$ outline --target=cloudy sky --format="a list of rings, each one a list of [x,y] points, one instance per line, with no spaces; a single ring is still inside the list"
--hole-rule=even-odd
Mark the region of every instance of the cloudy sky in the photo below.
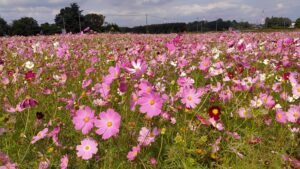
[[[148,24],[171,22],[188,22],[196,20],[215,20],[216,18],[220,18],[241,21],[248,21],[252,23],[261,23],[263,18],[266,16],[283,16],[288,17],[294,20],[300,16],[300,0],[0,0],[0,16],[10,23],[13,20],[26,16],[34,17],[40,24],[46,22],[53,23],[55,15],[59,12],[59,10],[73,2],[78,3],[84,14],[91,13],[96,13],[105,14],[107,22],[114,22],[121,26],[129,26],[144,25],[146,22],[146,13],[148,16]]]

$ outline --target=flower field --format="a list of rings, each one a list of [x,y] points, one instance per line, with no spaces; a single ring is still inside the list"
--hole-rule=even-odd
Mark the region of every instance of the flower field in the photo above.
[[[41,169],[60,168],[88,169],[95,168],[162,168],[166,169],[229,168],[300,168],[300,32],[280,33],[247,33],[225,32],[224,33],[151,35],[119,34],[38,36],[34,37],[4,37],[0,39],[0,169],[13,168],[37,168]]]

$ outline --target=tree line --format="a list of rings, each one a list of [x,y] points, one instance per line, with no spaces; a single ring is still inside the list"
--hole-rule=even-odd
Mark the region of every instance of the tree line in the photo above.
[[[0,36],[11,35],[19,35],[28,36],[40,34],[47,35],[60,34],[58,33],[66,32],[77,33],[82,31],[89,32],[118,32],[129,33],[127,32],[136,33],[168,33],[191,32],[225,31],[230,28],[241,29],[250,29],[254,26],[246,22],[238,22],[234,20],[232,21],[225,21],[221,19],[218,19],[214,21],[196,21],[188,23],[170,23],[156,24],[140,26],[136,26],[131,28],[127,27],[120,27],[116,24],[103,22],[105,21],[105,16],[100,14],[96,14],[92,13],[84,15],[83,16],[82,11],[77,3],[73,3],[69,6],[61,9],[59,13],[54,18],[55,23],[51,24],[46,22],[40,25],[38,23],[34,18],[30,17],[24,17],[14,21],[9,25],[4,19],[0,17]],[[265,20],[265,24],[261,27],[268,28],[287,28],[291,26],[292,22],[289,18],[283,17],[267,17]],[[295,27],[300,28],[300,18],[296,19]],[[105,23],[105,26],[102,25]]]

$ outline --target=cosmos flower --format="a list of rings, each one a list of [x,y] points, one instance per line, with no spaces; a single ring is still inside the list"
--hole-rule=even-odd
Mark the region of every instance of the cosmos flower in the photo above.
[[[35,73],[33,71],[29,71],[25,73],[25,79],[28,80],[33,80],[35,77]]]
[[[82,130],[82,133],[85,134],[86,134],[93,128],[95,119],[94,112],[90,107],[86,106],[83,107],[76,111],[75,115],[72,120],[76,130]]]
[[[61,163],[60,164],[61,169],[66,169],[68,166],[69,161],[68,156],[69,155],[64,155],[60,160]]]
[[[138,103],[140,106],[140,112],[142,113],[146,113],[148,117],[153,118],[151,117],[157,116],[161,113],[162,105],[163,105],[163,101],[158,93],[150,92],[152,93],[145,93],[138,99]]]
[[[133,161],[136,157],[140,151],[140,146],[139,145],[134,147],[133,147],[131,151],[128,152],[127,157],[127,158],[129,161]]]
[[[100,120],[95,120],[95,125],[98,129],[96,131],[97,134],[102,135],[102,139],[108,139],[113,136],[116,136],[119,132],[120,124],[121,120],[121,116],[116,112],[112,109],[108,109],[106,112],[102,112],[99,114]]]
[[[135,78],[139,78],[142,74],[146,72],[147,68],[147,64],[142,60],[140,59],[135,60],[137,61],[131,61],[131,67],[126,67],[126,69],[130,74],[134,74],[135,76]]]
[[[156,128],[153,129],[152,132],[147,128],[146,127],[142,127],[139,133],[138,141],[140,145],[145,146],[149,145],[155,141],[155,136],[159,134],[159,130]]]
[[[38,134],[32,138],[31,144],[33,144],[38,141],[46,137],[48,133],[48,128],[43,129],[42,131],[38,132]]]
[[[207,71],[211,64],[211,59],[208,57],[204,58],[203,58],[199,64],[198,68],[203,71]]]
[[[32,70],[34,67],[34,63],[30,61],[26,61],[28,62],[25,62],[25,68],[29,70]]]
[[[291,106],[290,107],[286,113],[287,119],[289,122],[296,123],[297,121],[300,117],[300,107],[298,106],[293,105]]]
[[[294,99],[295,98],[296,99],[300,98],[300,84],[295,84],[297,85],[294,85],[292,89]]]
[[[286,113],[280,109],[279,108],[276,112],[276,118],[277,122],[284,124],[288,121],[287,120]]]
[[[253,116],[249,109],[245,109],[244,107],[241,108],[237,110],[239,111],[237,111],[240,117],[243,118],[251,118]]]
[[[220,117],[221,111],[220,107],[216,106],[211,106],[213,107],[210,107],[208,111],[210,118],[212,118],[216,121],[218,121]]]
[[[93,155],[97,153],[98,149],[97,147],[98,145],[96,141],[91,138],[85,138],[85,139],[81,141],[81,144],[76,146],[77,153],[77,157],[81,157],[82,159],[87,160],[91,159]]]
[[[200,103],[201,99],[200,100],[201,94],[202,93],[200,93],[193,88],[185,88],[183,91],[181,102],[188,108],[194,108]]]

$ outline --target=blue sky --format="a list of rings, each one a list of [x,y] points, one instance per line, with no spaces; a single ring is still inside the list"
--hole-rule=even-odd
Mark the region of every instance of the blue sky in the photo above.
[[[145,14],[148,14],[148,23],[150,24],[168,22],[187,22],[197,20],[215,20],[216,18],[220,18],[241,21],[248,21],[252,23],[261,23],[264,16],[283,16],[288,17],[294,20],[300,16],[300,0],[0,0],[0,16],[9,22],[15,19],[18,19],[23,16],[27,16],[34,17],[40,24],[46,22],[53,23],[55,15],[58,13],[61,8],[69,5],[70,3],[75,2],[79,4],[84,13],[100,13],[106,15],[106,21],[116,23],[121,26],[127,26],[144,25],[146,22]]]

